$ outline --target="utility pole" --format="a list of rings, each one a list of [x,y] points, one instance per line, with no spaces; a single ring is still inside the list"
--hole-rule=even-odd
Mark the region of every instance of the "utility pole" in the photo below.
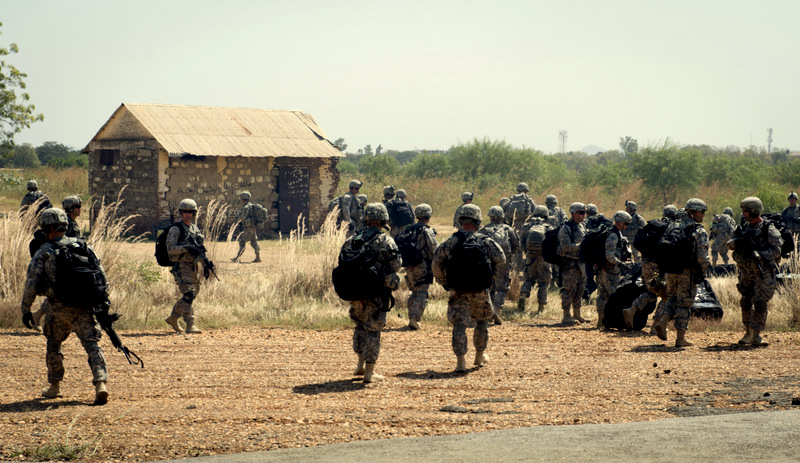
[[[560,130],[559,133],[559,150],[561,154],[565,154],[566,152],[567,131],[565,130]]]
[[[773,135],[773,130],[774,129],[770,128],[768,130],[768,139],[767,137],[768,147],[767,152],[768,154],[771,153],[771,145],[773,140],[772,133]]]

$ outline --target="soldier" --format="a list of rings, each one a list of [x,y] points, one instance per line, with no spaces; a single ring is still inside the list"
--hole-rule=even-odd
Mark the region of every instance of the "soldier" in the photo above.
[[[507,205],[503,208],[505,213],[505,220],[507,224],[512,225],[517,232],[521,230],[525,222],[532,213],[536,205],[533,199],[528,196],[529,188],[527,184],[523,182],[518,184],[516,188],[517,193],[511,196]]]
[[[545,200],[545,204],[548,210],[548,222],[553,228],[557,228],[561,226],[567,222],[567,217],[565,211],[560,207],[558,207],[558,201],[556,196],[551,194],[547,196]]]
[[[605,306],[609,296],[615,291],[621,280],[621,269],[630,269],[631,265],[625,262],[629,254],[627,241],[623,234],[632,221],[631,214],[621,210],[613,215],[614,226],[608,232],[605,243],[605,262],[597,265],[596,272],[597,289],[598,293],[596,305],[598,315],[597,328],[601,330],[604,326],[602,322],[604,315]]]
[[[675,205],[669,204],[664,207],[663,212],[663,218],[665,222],[672,222],[678,218],[678,210]]]
[[[348,185],[349,190],[341,197],[339,205],[340,209],[339,224],[344,224],[348,227],[347,235],[348,237],[359,231],[363,228],[363,219],[359,205],[357,196],[363,183],[358,180],[351,180]]]
[[[368,202],[368,198],[367,195],[363,194],[358,194],[357,197],[361,214],[362,219],[364,216],[365,209]],[[363,224],[363,219],[362,222]]]
[[[30,310],[37,294],[46,296],[49,309],[44,318],[44,333],[47,339],[47,351],[46,358],[49,387],[42,391],[42,396],[49,398],[63,397],[60,386],[64,376],[63,357],[60,347],[73,330],[78,336],[88,356],[88,360],[92,371],[95,394],[94,405],[103,405],[107,403],[108,395],[106,384],[108,377],[103,351],[99,344],[101,337],[101,330],[90,312],[81,308],[67,306],[58,300],[55,291],[59,263],[55,253],[55,242],[65,245],[76,243],[77,239],[65,237],[68,221],[65,211],[58,208],[51,208],[42,212],[38,222],[49,240],[39,248],[28,266],[27,275],[21,306],[24,324],[29,328],[33,328],[34,318]]]
[[[563,257],[562,276],[562,289],[561,294],[563,315],[562,324],[585,323],[589,321],[581,316],[581,303],[586,283],[586,274],[583,263],[579,259],[580,245],[587,231],[582,223],[587,211],[583,203],[576,202],[570,205],[569,210],[571,217],[559,231],[558,236],[558,254]],[[574,319],[570,314],[570,306],[573,307]]]
[[[761,333],[765,328],[768,310],[768,302],[773,297],[777,284],[776,276],[777,262],[780,258],[782,241],[780,234],[774,225],[764,221],[760,215],[763,208],[761,200],[756,197],[746,197],[740,204],[745,223],[737,227],[727,245],[732,251],[739,270],[738,284],[737,288],[741,295],[740,306],[742,310],[742,319],[746,332],[743,338],[738,341],[739,344],[749,344],[755,346],[768,346],[767,342],[762,339]]]
[[[355,325],[352,344],[354,351],[358,356],[357,365],[354,375],[363,375],[363,383],[370,383],[383,380],[384,376],[374,373],[375,365],[379,357],[381,332],[386,322],[386,313],[390,310],[389,299],[379,297],[351,302],[349,314]],[[399,285],[399,277],[397,273],[401,266],[401,261],[396,244],[389,235],[381,233],[381,229],[385,226],[389,219],[387,210],[382,203],[369,203],[365,209],[365,228],[347,239],[342,247],[342,251],[357,249],[362,246],[368,246],[371,253],[376,256],[376,269],[385,287],[389,290],[397,289]]]
[[[587,232],[593,230],[599,229],[602,225],[611,225],[612,221],[599,212],[596,205],[590,203],[586,205],[586,218],[584,219],[583,224]],[[595,272],[593,266],[584,266],[586,275],[586,284],[583,297],[584,302],[588,304],[592,293],[596,292],[597,286],[595,279]]]
[[[631,222],[624,232],[624,235],[628,242],[628,243],[632,243],[635,238],[638,231],[646,225],[646,222],[642,216],[636,212],[637,210],[637,206],[635,202],[627,200],[626,203],[626,211],[632,218]],[[640,263],[641,259],[639,251],[632,247],[631,252],[634,263]]]
[[[502,320],[500,316],[511,281],[511,270],[520,268],[522,253],[519,235],[511,226],[504,223],[504,212],[500,206],[492,206],[488,212],[490,223],[480,228],[477,233],[486,235],[493,239],[503,250],[507,264],[499,278],[494,279],[497,285],[493,285],[490,291],[494,312],[492,318],[495,324],[502,325]]]
[[[735,220],[733,218],[733,213],[731,207],[726,207],[722,214],[715,215],[712,222],[710,238],[712,241],[711,247],[712,267],[717,265],[718,256],[722,256],[724,264],[729,263],[727,243],[730,239],[736,226]]]
[[[187,198],[180,202],[178,208],[182,220],[169,228],[166,243],[170,259],[174,263],[171,272],[182,296],[174,305],[170,316],[165,319],[166,323],[179,333],[185,332],[178,324],[178,320],[182,317],[186,326],[185,333],[200,334],[201,330],[195,326],[195,316],[192,304],[200,289],[201,255],[204,238],[193,222],[196,217],[198,209],[196,202]]]
[[[383,202],[384,206],[386,206],[388,211],[388,207],[387,203],[393,199],[395,198],[395,190],[393,186],[389,185],[383,188],[383,195],[384,197]]]
[[[458,207],[455,213],[454,217],[453,226],[458,230],[460,226],[458,218],[464,205],[471,204],[474,197],[474,193],[470,192],[463,192],[461,196],[463,203],[462,205]]]
[[[394,240],[395,238],[410,225],[414,224],[414,210],[413,205],[407,201],[407,193],[403,188],[396,190],[396,196],[393,200],[389,201],[386,205],[389,214],[391,226],[390,230],[390,234]]]
[[[21,215],[33,204],[41,199],[37,212],[43,211],[41,210],[52,207],[50,201],[45,194],[38,189],[38,182],[35,180],[29,180],[27,183],[27,189],[28,191],[21,201],[21,206],[19,212]]]
[[[82,202],[78,196],[68,196],[62,200],[62,206],[67,215],[68,221],[68,227],[65,236],[75,238],[83,238],[81,232],[80,228],[77,223],[76,218],[81,214]]]
[[[432,264],[434,253],[438,245],[436,238],[436,231],[428,225],[432,214],[432,209],[430,205],[424,203],[417,206],[414,212],[418,222],[404,232],[403,236],[408,234],[415,239],[414,244],[416,255],[421,262],[412,266],[405,266],[405,277],[407,286],[411,292],[407,302],[409,315],[409,322],[408,327],[413,330],[420,330],[419,323],[423,315],[428,302],[428,290],[433,280]]]
[[[797,206],[798,196],[795,192],[791,192],[788,197],[789,206],[783,210],[781,214],[783,218],[786,227],[795,237],[800,231],[800,207]]]
[[[243,204],[242,209],[237,212],[237,218],[242,225],[242,230],[237,239],[239,246],[238,255],[230,260],[237,263],[245,251],[246,243],[249,241],[255,253],[255,259],[251,262],[261,262],[260,255],[260,247],[258,241],[258,221],[257,219],[258,209],[262,207],[256,203],[251,202],[251,195],[249,191],[243,191],[239,195]]]
[[[549,267],[542,254],[542,245],[546,232],[552,230],[552,226],[547,222],[548,211],[545,205],[538,205],[534,210],[532,217],[525,223],[520,236],[520,242],[526,253],[523,271],[524,282],[520,291],[520,297],[518,301],[518,311],[524,312],[527,298],[531,295],[534,285],[538,284],[537,300],[538,304],[537,315],[543,311],[547,303],[548,297],[548,289],[551,279],[551,273]]]
[[[685,236],[689,233],[691,244],[692,254],[688,257],[691,265],[679,273],[666,273],[666,280],[668,301],[660,318],[655,326],[657,336],[663,340],[667,340],[667,324],[673,319],[677,334],[675,347],[685,347],[694,345],[685,339],[688,327],[690,312],[696,296],[696,283],[702,280],[710,264],[708,257],[708,235],[701,224],[708,208],[705,202],[698,198],[690,198],[684,207],[685,215],[677,214],[678,218],[669,225],[665,235],[678,230]],[[676,256],[677,259],[684,256]]]
[[[481,222],[481,211],[476,205],[468,204],[462,206],[458,219],[460,230],[436,248],[432,270],[436,279],[450,294],[448,302],[448,321],[453,324],[452,347],[457,359],[456,373],[466,372],[467,335],[466,328],[471,317],[476,323],[473,336],[473,342],[476,352],[474,363],[477,367],[484,365],[490,360],[485,353],[488,343],[488,322],[493,312],[488,290],[490,286],[499,287],[506,263],[504,254],[501,247],[489,237],[476,232]],[[482,261],[462,262],[464,257],[474,255],[468,252],[464,243],[476,244],[481,248]],[[479,286],[469,287],[479,282]],[[478,287],[485,286],[485,290]],[[493,281],[486,282],[487,278]]]

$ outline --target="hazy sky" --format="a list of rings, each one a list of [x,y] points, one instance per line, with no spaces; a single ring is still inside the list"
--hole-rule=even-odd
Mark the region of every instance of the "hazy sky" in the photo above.
[[[617,148],[620,137],[633,136],[641,146],[669,139],[682,144],[767,146],[767,130],[773,127],[773,147],[800,149],[800,1],[677,0],[583,1],[435,1],[240,1],[236,0],[80,1],[2,0],[0,47],[15,41],[21,52],[6,59],[26,74],[31,101],[46,119],[18,135],[16,143],[56,141],[82,149],[122,102],[179,104],[301,110],[312,115],[332,139],[344,137],[350,153],[368,144],[386,149],[442,149],[483,137],[553,153],[559,150],[559,130],[566,130],[568,151],[594,144],[605,149]]]

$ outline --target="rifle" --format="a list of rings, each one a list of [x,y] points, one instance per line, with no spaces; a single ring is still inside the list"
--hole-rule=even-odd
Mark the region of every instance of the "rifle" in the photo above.
[[[115,313],[113,314],[109,313],[110,303],[107,299],[96,307],[92,308],[91,313],[103,330],[107,333],[112,344],[117,350],[123,352],[130,365],[140,365],[144,369],[144,363],[135,353],[123,345],[120,338],[113,328],[113,323],[119,319],[119,314]]]
[[[195,240],[194,236],[188,236],[187,241],[190,245],[194,246],[199,252],[197,256],[201,258],[204,268],[204,275],[207,280],[211,273],[219,282],[220,280],[215,272],[215,267],[214,262],[207,258],[206,253],[206,249],[204,245],[200,244]]]

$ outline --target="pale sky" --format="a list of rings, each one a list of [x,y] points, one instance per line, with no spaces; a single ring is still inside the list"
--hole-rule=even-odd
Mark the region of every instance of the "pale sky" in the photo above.
[[[31,101],[46,119],[17,135],[16,143],[56,141],[81,150],[122,102],[198,105],[300,110],[312,115],[332,140],[343,136],[351,153],[368,144],[386,149],[444,149],[482,137],[551,152],[559,151],[559,130],[567,131],[567,150],[579,150],[588,145],[617,149],[620,137],[633,136],[642,147],[669,138],[678,143],[767,147],[767,129],[773,128],[773,147],[800,149],[800,1],[680,0],[424,1],[244,1],[234,0],[72,1],[2,0],[0,47],[15,41],[21,52],[6,59],[26,74]]]

